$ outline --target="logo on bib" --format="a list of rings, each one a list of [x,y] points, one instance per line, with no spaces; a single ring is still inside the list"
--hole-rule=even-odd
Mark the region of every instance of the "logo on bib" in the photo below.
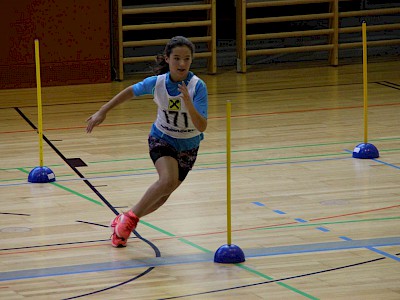
[[[168,109],[174,111],[179,111],[181,108],[181,100],[179,98],[175,99],[171,99],[170,97],[169,102]]]

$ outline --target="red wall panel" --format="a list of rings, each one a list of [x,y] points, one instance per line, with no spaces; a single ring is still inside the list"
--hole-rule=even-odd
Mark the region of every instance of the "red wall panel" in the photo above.
[[[16,1],[1,1],[0,6],[1,15],[0,22],[0,88],[36,87],[34,44],[35,38],[39,39],[40,47],[40,59],[42,86],[108,82],[111,80],[110,47],[110,21],[109,0],[20,0]]]

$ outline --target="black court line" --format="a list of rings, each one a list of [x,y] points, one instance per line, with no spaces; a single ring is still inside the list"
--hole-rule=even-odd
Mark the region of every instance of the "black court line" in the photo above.
[[[103,227],[108,228],[110,227],[107,225],[96,223],[85,221],[78,220],[75,222],[82,223],[92,225]]]
[[[388,81],[382,81],[384,82],[391,85],[395,86],[400,87],[400,84],[395,83]]]
[[[102,239],[100,240],[89,240],[77,242],[78,241],[72,242],[60,243],[50,244],[40,245],[26,246],[22,247],[6,248],[1,248],[0,251],[22,250],[33,249],[37,248],[52,247],[61,246],[72,245],[90,243],[105,242],[111,240],[109,239]]]
[[[115,215],[118,215],[119,213],[99,191],[87,180],[77,168],[70,163],[69,159],[66,158],[55,146],[43,133],[43,139],[69,167],[81,178],[82,178],[85,183],[103,202],[104,203],[113,211]],[[37,128],[19,108],[15,108],[15,109],[18,113],[34,130],[38,130]]]
[[[203,295],[225,291],[237,289],[259,285],[280,282],[288,280],[319,274],[332,271],[343,269],[360,265],[377,261],[385,259],[385,257],[380,258],[359,263],[352,264],[344,266],[323,270],[294,276],[287,277],[279,279],[270,280],[258,283],[238,286],[229,288],[209,291],[194,294],[184,295],[166,298],[162,298],[159,300],[166,299],[174,299],[187,297],[199,295]],[[70,299],[74,299],[86,296],[91,295],[115,288],[133,281],[143,276],[151,271],[155,267],[151,267],[144,272],[128,280],[112,286],[96,291],[68,298],[65,298],[65,300]],[[52,146],[51,143],[49,145],[57,152]],[[51,141],[45,139],[48,143]],[[143,239],[140,235],[137,237]],[[85,178],[85,184],[86,182],[87,180]],[[36,128],[33,126],[34,130]],[[84,178],[83,176],[80,178]]]
[[[152,267],[150,268],[138,275],[128,280],[112,286],[96,291],[80,295],[67,298],[62,299],[64,300],[76,299],[78,298],[96,294],[102,292],[124,285],[133,281],[145,275],[154,269],[156,267]],[[130,298],[129,296],[128,298]]]
[[[70,163],[70,162],[44,134],[43,139],[68,166],[81,178],[82,178],[85,183],[110,209],[116,215],[120,214],[111,204],[83,175],[75,166]],[[73,299],[99,293],[128,283],[133,281],[145,275],[154,269],[154,267],[151,267],[146,270],[138,275],[129,280],[113,286],[104,289],[98,290],[88,294],[79,295],[67,299]],[[161,253],[159,249],[150,241],[144,238],[135,230],[132,232],[141,240],[150,246],[154,251],[156,257],[161,257]],[[15,109],[18,113],[33,129],[37,131],[37,128],[21,110],[17,106],[13,109]]]
[[[93,243],[104,242],[110,241],[110,239],[102,239],[98,240],[90,240],[73,242],[57,243],[53,244],[37,245],[9,248],[0,248],[0,251],[21,250],[33,249],[38,248],[56,247],[60,246],[73,245],[89,243]],[[86,224],[93,225],[106,228],[110,227],[107,225],[91,222],[79,220],[75,222]],[[130,239],[134,239],[138,237],[136,237],[130,237]]]
[[[210,291],[196,293],[183,295],[156,299],[159,300],[164,300],[184,298],[188,297],[204,295],[221,292],[229,291],[244,288],[262,285],[281,282],[294,279],[325,273],[339,270],[362,265],[379,261],[386,259],[384,256],[380,258],[374,259],[366,261],[338,267],[328,269],[319,271],[302,274],[283,278],[270,280],[257,283],[243,285],[227,288],[222,289],[218,289]],[[399,255],[399,253],[395,255]]]
[[[395,84],[387,81],[382,81],[380,82],[374,82],[374,83],[387,87],[398,90],[400,90],[400,85]]]
[[[0,214],[7,215],[23,216],[31,216],[30,214],[16,213],[2,212],[0,212]]]

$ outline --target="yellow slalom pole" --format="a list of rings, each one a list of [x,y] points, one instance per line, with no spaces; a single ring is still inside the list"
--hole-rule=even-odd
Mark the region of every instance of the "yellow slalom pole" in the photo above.
[[[367,77],[367,39],[366,28],[366,24],[365,20],[362,24],[362,34],[363,56],[363,84],[364,106],[364,144],[367,144],[368,140],[368,91],[367,84],[368,86]]]
[[[35,57],[36,73],[37,93],[38,115],[38,124],[39,146],[39,163],[40,167],[43,167],[43,136],[42,115],[42,105],[41,88],[40,67],[39,45],[39,40],[35,38],[34,44],[35,42]]]
[[[232,244],[231,239],[231,102],[227,100],[226,113],[226,147],[227,169],[227,244],[230,245]]]
[[[243,251],[236,245],[232,244],[231,237],[232,232],[231,223],[231,103],[228,99],[226,106],[226,156],[227,160],[226,164],[227,176],[227,244],[220,246],[214,256],[214,262],[221,263],[240,263],[245,261],[245,256]]]

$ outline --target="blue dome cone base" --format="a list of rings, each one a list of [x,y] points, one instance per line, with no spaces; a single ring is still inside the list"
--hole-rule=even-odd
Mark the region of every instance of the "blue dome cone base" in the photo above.
[[[32,169],[28,176],[28,181],[32,183],[44,183],[53,182],[56,180],[55,175],[51,169],[45,166],[40,167],[40,166],[33,169]]]
[[[361,143],[354,148],[353,153],[353,158],[368,159],[378,158],[379,156],[379,152],[377,148],[372,144],[368,143]]]
[[[224,244],[226,245],[221,246],[216,252],[214,256],[214,262],[219,263],[233,264],[234,263],[240,263],[245,261],[245,257],[244,253],[241,249],[241,248],[236,245],[232,244],[228,245],[229,244]]]

